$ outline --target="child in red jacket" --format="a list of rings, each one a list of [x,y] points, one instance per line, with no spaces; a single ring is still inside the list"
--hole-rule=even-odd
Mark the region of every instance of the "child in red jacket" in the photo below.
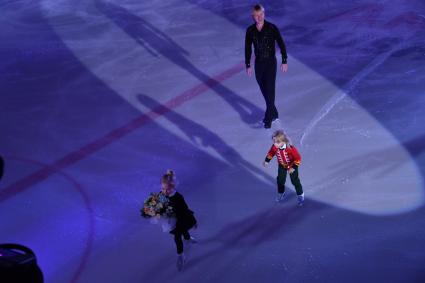
[[[291,144],[290,144],[289,140],[282,130],[278,130],[272,135],[273,144],[268,153],[263,164],[266,167],[275,155],[277,157],[278,165],[278,171],[277,182],[278,194],[276,200],[278,202],[282,200],[285,193],[285,184],[288,171],[290,175],[291,182],[294,186],[298,197],[298,205],[302,206],[304,202],[304,195],[301,183],[299,178],[298,171],[298,167],[301,161],[301,157],[299,153],[295,147]]]

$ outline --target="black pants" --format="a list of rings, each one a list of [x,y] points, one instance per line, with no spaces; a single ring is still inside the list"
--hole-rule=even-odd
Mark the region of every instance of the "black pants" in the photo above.
[[[0,181],[3,175],[4,169],[4,161],[2,157],[0,155]]]
[[[174,234],[174,240],[176,244],[177,252],[179,255],[183,253],[183,243],[182,236],[183,236],[185,240],[190,240],[190,235],[188,231],[186,230],[184,231],[176,230]]]
[[[278,167],[277,185],[278,189],[278,193],[284,193],[285,191],[285,185],[287,174],[287,169],[280,165]],[[291,183],[294,185],[297,195],[299,195],[303,194],[303,191],[301,183],[299,177],[298,172],[298,168],[299,167],[295,166],[293,167],[295,171],[291,174],[290,175]]]
[[[277,110],[275,106],[275,87],[277,67],[277,62],[275,57],[267,59],[256,59],[255,64],[255,76],[266,103],[266,109],[263,121],[265,123],[270,123],[273,119],[278,118],[278,114]]]

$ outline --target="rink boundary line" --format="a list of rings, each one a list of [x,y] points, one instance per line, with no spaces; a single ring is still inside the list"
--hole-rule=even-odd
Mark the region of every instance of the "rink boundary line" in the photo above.
[[[152,120],[164,115],[168,112],[204,93],[224,81],[240,73],[244,68],[243,61],[210,78],[205,82],[199,84],[185,91],[179,95],[169,100],[164,104],[157,107],[133,119],[124,125],[114,129],[101,137],[87,144],[55,161],[51,164],[28,175],[11,184],[0,191],[0,202],[9,198],[46,179],[54,173],[80,161],[117,140],[133,132]]]

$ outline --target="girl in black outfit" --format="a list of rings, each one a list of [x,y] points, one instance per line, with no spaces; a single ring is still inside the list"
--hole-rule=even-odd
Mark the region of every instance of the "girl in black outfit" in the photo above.
[[[197,228],[197,222],[194,216],[194,212],[190,210],[183,197],[180,193],[175,190],[175,175],[172,170],[168,170],[164,176],[161,179],[162,192],[169,198],[170,205],[173,209],[176,219],[176,224],[174,228],[169,232],[174,235],[174,238],[176,245],[178,257],[177,264],[178,269],[181,270],[185,262],[185,256],[183,252],[183,242],[182,237],[189,243],[196,243],[195,239],[189,234],[189,230],[194,227]]]

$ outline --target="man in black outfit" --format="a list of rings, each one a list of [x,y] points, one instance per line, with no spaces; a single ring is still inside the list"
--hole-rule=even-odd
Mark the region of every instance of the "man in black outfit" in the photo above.
[[[278,119],[278,112],[275,105],[275,88],[277,63],[275,53],[275,41],[278,44],[281,51],[282,61],[280,68],[283,72],[287,72],[287,56],[285,44],[277,27],[273,24],[265,20],[265,9],[260,5],[256,5],[253,7],[252,16],[255,22],[255,23],[247,28],[245,40],[245,56],[246,72],[250,77],[252,74],[252,68],[250,62],[252,51],[252,44],[254,45],[255,61],[255,77],[266,102],[266,110],[263,121],[265,128],[270,128],[272,123]]]

